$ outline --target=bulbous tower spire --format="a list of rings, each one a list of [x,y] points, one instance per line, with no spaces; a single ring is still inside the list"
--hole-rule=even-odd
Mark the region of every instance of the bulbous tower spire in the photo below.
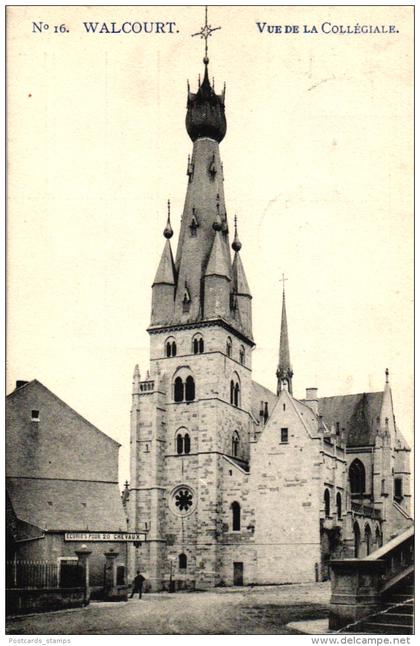
[[[205,8],[205,24],[200,31],[191,36],[199,36],[205,40],[205,54],[203,61],[205,68],[203,80],[196,94],[190,92],[188,87],[188,93],[186,123],[186,128],[189,135],[193,142],[200,138],[207,137],[220,143],[223,139],[226,133],[225,102],[225,88],[221,95],[217,95],[210,83],[208,73],[208,66],[209,62],[208,51],[208,39],[214,31],[220,29],[220,27],[213,28],[208,24],[207,5]]]
[[[207,137],[220,143],[225,136],[227,127],[225,113],[225,91],[220,95],[216,94],[210,83],[208,73],[208,63],[205,62],[205,70],[203,80],[196,94],[188,92],[186,123],[186,128],[190,137],[193,142],[200,138]],[[206,57],[204,61],[209,60]]]

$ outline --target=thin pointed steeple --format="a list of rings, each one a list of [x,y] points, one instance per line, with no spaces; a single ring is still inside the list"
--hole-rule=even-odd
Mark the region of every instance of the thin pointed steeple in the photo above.
[[[290,394],[293,394],[292,385],[293,372],[290,357],[287,319],[284,281],[286,280],[283,274],[283,287],[282,306],[281,329],[280,337],[279,360],[277,371],[277,394],[279,394],[281,390],[287,389]]]
[[[385,372],[385,382],[379,420],[381,430],[391,435],[391,432],[395,432],[395,427],[393,407],[392,394],[391,387],[389,381],[389,372],[388,367]]]

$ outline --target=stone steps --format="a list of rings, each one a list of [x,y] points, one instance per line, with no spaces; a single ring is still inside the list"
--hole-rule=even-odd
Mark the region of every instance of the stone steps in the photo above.
[[[362,622],[359,626],[362,630],[369,634],[414,634],[414,599],[406,595],[391,595],[400,597],[403,596],[408,598],[405,602],[398,601],[383,612],[376,614]]]
[[[405,634],[409,635],[414,634],[413,626],[407,626],[399,624],[388,624],[371,622],[363,624],[363,634],[381,634],[400,635]]]

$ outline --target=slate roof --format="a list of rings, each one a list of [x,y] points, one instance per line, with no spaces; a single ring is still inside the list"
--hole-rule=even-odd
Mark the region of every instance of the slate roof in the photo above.
[[[230,279],[231,275],[231,269],[229,263],[221,233],[220,231],[216,231],[211,251],[206,270],[204,275],[209,276],[216,275],[225,277]]]
[[[234,258],[232,266],[232,272],[234,280],[234,283],[237,294],[242,295],[246,295],[251,296],[251,292],[248,283],[245,273],[243,265],[239,252],[236,252]]]
[[[164,248],[154,280],[152,285],[159,284],[175,285],[175,271],[173,258],[171,246],[169,241],[167,238]]]
[[[336,396],[319,398],[319,413],[328,427],[334,426],[339,422],[341,435],[343,436],[348,447],[365,446],[374,446],[377,426],[376,421],[380,414],[383,396],[383,391],[372,393],[363,393],[351,395]]]
[[[292,398],[298,413],[301,417],[308,429],[312,435],[319,435],[320,421],[310,406],[294,398]]]
[[[121,502],[118,484],[111,482],[25,478],[15,478],[11,477],[6,479],[6,487],[14,511],[18,519],[43,529],[71,531],[126,531],[126,520]]]

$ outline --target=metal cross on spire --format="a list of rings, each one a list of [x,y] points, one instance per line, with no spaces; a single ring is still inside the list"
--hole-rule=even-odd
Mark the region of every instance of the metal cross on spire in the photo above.
[[[222,29],[219,27],[212,28],[208,23],[208,8],[209,7],[205,6],[205,24],[199,32],[192,34],[192,37],[196,36],[200,36],[200,37],[205,39],[205,53],[204,62],[206,66],[209,62],[208,55],[208,39],[214,31]]]
[[[285,282],[289,279],[285,278],[285,276],[283,272],[282,274],[282,278],[280,279],[283,284],[283,294],[285,291]]]

